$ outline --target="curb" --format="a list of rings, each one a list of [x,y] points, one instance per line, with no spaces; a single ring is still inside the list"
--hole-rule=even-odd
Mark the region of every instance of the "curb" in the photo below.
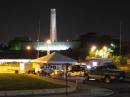
[[[112,91],[112,90],[104,88],[101,88],[97,89],[91,89],[90,92],[95,95],[102,96],[104,97],[109,96],[115,93]]]
[[[50,82],[56,84],[66,85],[66,81],[65,80],[61,80],[47,77],[34,75],[26,75],[28,76],[42,80]],[[67,83],[69,83],[67,85],[71,87],[76,87],[76,84],[74,82],[70,82],[68,79]]]
[[[66,88],[50,89],[44,89],[30,90],[21,90],[7,91],[0,91],[0,96],[19,96],[32,95],[46,95],[57,94],[66,93],[67,92],[68,93],[73,92],[77,90],[75,87],[68,87],[66,92]]]
[[[128,77],[124,79],[125,80],[123,81],[130,82],[130,77]]]

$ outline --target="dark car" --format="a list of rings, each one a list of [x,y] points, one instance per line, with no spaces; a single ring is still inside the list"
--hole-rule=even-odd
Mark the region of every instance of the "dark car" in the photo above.
[[[124,79],[126,74],[125,73],[125,72],[118,69],[117,68],[113,63],[112,63],[107,64],[109,63],[105,64],[102,66],[98,66],[94,68],[90,69],[92,70],[86,71],[85,76],[86,79],[89,80],[89,78],[93,78],[98,80],[102,80],[106,82],[107,83],[109,83],[113,80],[123,80]]]

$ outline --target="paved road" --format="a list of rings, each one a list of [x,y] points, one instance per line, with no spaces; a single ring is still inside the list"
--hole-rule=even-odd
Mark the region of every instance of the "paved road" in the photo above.
[[[99,81],[88,81],[84,84],[88,84],[94,86],[106,88],[110,89],[114,91],[114,94],[108,97],[130,97],[130,81],[124,82],[113,82],[109,84],[104,83]]]
[[[114,94],[110,96],[107,97],[130,97],[130,81],[124,82],[116,82],[116,81],[109,84],[103,83],[105,82],[98,81],[92,80],[94,81],[90,80],[92,81],[85,81],[85,83],[81,85],[80,86],[80,91],[73,93],[67,95],[67,97],[96,97],[96,95],[91,95],[89,94],[89,90],[86,90],[86,87],[92,86],[89,88],[96,87],[107,88],[113,90],[114,92]],[[62,94],[58,95],[53,95],[49,96],[45,95],[41,96],[31,96],[34,97],[66,97],[66,95],[65,94]]]

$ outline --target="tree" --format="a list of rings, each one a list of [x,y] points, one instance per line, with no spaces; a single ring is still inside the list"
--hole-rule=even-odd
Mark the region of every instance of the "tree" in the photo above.
[[[8,50],[8,46],[4,44],[0,44],[0,50]]]
[[[89,55],[91,47],[93,46],[91,45],[96,45],[97,48],[100,49],[104,46],[105,46],[109,47],[110,45],[113,41],[112,37],[111,37],[108,35],[99,35],[95,32],[87,32],[89,33],[82,34],[79,38],[80,43],[79,48],[82,48],[82,50],[85,54]],[[92,52],[91,55],[93,55]]]
[[[21,45],[19,44],[27,42],[32,42],[32,40],[26,36],[22,36],[20,37],[16,37],[12,40],[9,41],[8,46],[10,50],[22,50]]]

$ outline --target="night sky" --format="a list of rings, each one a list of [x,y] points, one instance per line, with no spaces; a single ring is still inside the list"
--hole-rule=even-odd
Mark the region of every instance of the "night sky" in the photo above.
[[[57,28],[58,40],[66,40],[75,39],[80,35],[87,32],[96,32],[100,34],[106,34],[110,35],[115,38],[119,38],[120,28],[120,21],[122,24],[122,39],[125,40],[130,41],[130,4],[127,0],[127,2],[124,0],[114,2],[114,0],[112,2],[109,0],[103,0],[103,2],[99,2],[99,0],[24,0],[1,0],[0,3],[0,43],[6,43],[10,40],[17,36],[29,36],[34,41],[38,40],[37,39],[37,35],[39,30],[39,19],[40,21],[40,41],[45,41],[48,37],[49,39],[50,25],[50,8],[56,8],[57,22]]]

